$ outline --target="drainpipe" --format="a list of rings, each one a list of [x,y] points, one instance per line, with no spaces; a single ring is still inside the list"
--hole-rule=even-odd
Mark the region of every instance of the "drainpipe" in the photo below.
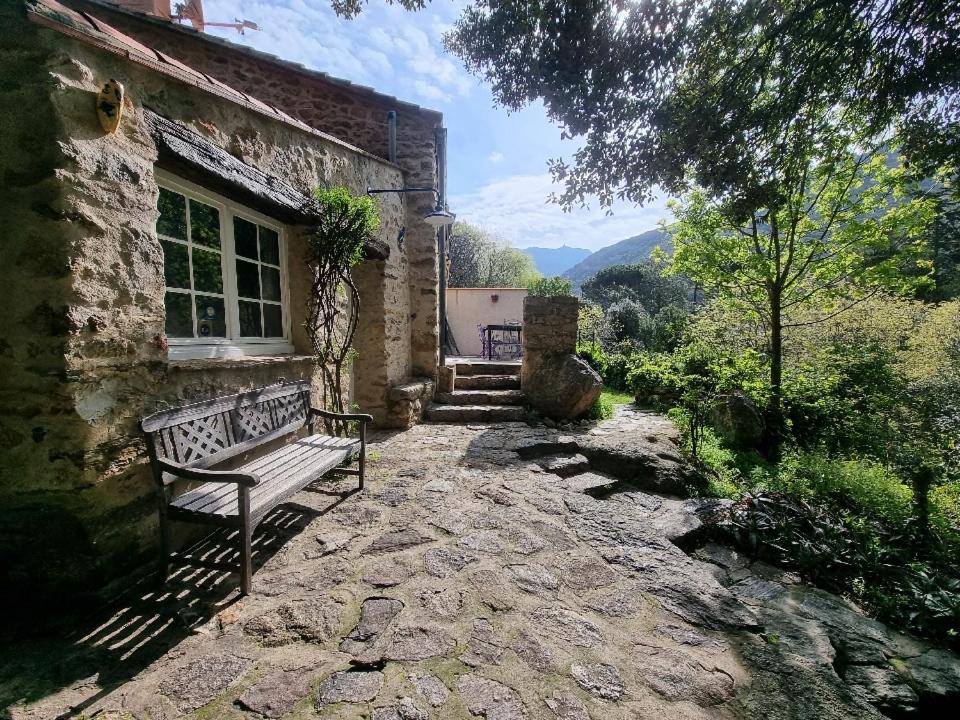
[[[388,133],[388,160],[394,164],[397,160],[397,112],[392,110],[387,113]]]
[[[447,225],[439,228],[438,237],[439,275],[439,310],[440,320],[439,325],[440,339],[439,358],[441,367],[445,366],[446,354],[446,329],[447,325],[446,314],[446,299],[447,281],[446,258],[446,243],[450,229]],[[447,189],[446,185],[447,167],[447,129],[443,127],[436,127],[435,135],[438,175],[438,204],[447,211]]]

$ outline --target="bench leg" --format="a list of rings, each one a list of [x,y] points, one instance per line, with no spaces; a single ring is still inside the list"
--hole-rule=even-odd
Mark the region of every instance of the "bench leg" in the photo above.
[[[250,515],[249,488],[239,487],[239,513],[240,525],[239,529],[240,591],[242,596],[250,595],[252,587],[252,525]]]
[[[162,499],[159,517],[160,548],[159,577],[161,586],[165,584],[169,576],[170,558],[170,533],[169,522],[166,511],[166,503]]]
[[[362,422],[360,424],[360,432],[361,448],[358,462],[359,474],[359,490],[364,490],[365,472],[365,461],[366,439],[366,423]]]

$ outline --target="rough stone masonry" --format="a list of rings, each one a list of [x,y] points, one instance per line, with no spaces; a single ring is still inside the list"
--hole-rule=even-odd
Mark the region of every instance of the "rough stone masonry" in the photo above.
[[[586,413],[602,391],[602,382],[598,374],[585,362],[576,355],[579,300],[571,296],[549,297],[528,296],[524,300],[524,354],[521,371],[521,389],[530,405],[539,412],[556,420],[572,419]]]
[[[303,260],[305,227],[288,226],[288,277],[293,355],[177,361],[168,357],[164,333],[164,261],[156,230],[158,148],[145,119],[147,107],[253,167],[305,193],[320,185],[345,185],[358,195],[370,187],[401,187],[411,181],[400,168],[348,143],[284,120],[251,101],[242,105],[175,77],[30,21],[23,2],[0,3],[0,60],[5,68],[0,97],[5,119],[0,125],[0,209],[7,225],[0,251],[0,282],[5,292],[0,324],[0,584],[18,589],[5,599],[33,604],[42,596],[78,603],[126,571],[152,566],[157,535],[155,494],[137,424],[139,418],[165,406],[246,390],[285,379],[314,379],[316,373],[302,326],[309,282]],[[410,224],[408,204],[399,196],[380,197],[382,223],[378,241],[391,252],[386,260],[366,260],[355,271],[362,302],[355,371],[356,400],[383,424],[390,424],[389,389],[426,370],[430,343],[419,336],[431,327],[431,303],[436,304],[434,240],[407,232],[406,249],[399,247],[400,228]],[[120,79],[128,93],[118,132],[105,135],[96,118],[94,97],[106,78]],[[435,158],[431,146],[414,176],[420,178]],[[362,112],[354,97],[351,112]],[[405,149],[411,164],[417,152]]]
[[[364,494],[347,494],[353,480],[319,482],[266,522],[255,537],[256,592],[233,603],[235,582],[221,572],[180,571],[163,594],[147,591],[96,616],[71,619],[72,636],[7,643],[0,652],[0,703],[15,720],[41,720],[80,715],[93,718],[166,718],[376,720],[635,720],[640,717],[679,720],[869,720],[946,717],[960,695],[960,659],[951,652],[884,627],[841,598],[803,584],[792,574],[697,539],[703,513],[718,501],[678,497],[676,480],[690,471],[678,457],[675,432],[667,418],[624,409],[614,420],[564,433],[523,424],[429,425],[373,437],[369,481]],[[575,474],[550,472],[578,454],[589,459]]]

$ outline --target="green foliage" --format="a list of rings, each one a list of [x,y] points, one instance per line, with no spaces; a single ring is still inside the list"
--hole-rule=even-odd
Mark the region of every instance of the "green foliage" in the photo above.
[[[594,420],[604,420],[612,418],[614,414],[614,405],[608,397],[601,393],[596,400],[587,413],[587,419]]]
[[[664,264],[648,261],[638,264],[613,266],[603,269],[583,285],[583,295],[591,307],[599,307],[604,311],[606,328],[601,332],[593,331],[592,337],[601,341],[608,350],[617,343],[628,343],[636,348],[656,352],[672,350],[678,343],[692,306],[688,299],[692,291],[691,284],[679,277],[664,277]]]
[[[594,420],[604,420],[612,418],[615,412],[615,406],[620,405],[631,404],[633,400],[631,396],[611,390],[605,387],[586,415],[587,419]]]
[[[924,543],[911,534],[909,526],[895,525],[835,509],[821,503],[801,500],[787,493],[747,493],[713,529],[723,538],[732,541],[753,555],[795,570],[805,579],[832,590],[852,595],[881,619],[922,634],[957,642],[957,628],[960,617],[960,568],[957,564],[957,546]]]
[[[520,250],[510,247],[484,229],[461,222],[456,222],[447,243],[447,253],[449,261],[448,283],[449,287],[527,287],[539,278],[533,258]]]
[[[313,231],[308,237],[308,246],[314,258],[322,256],[340,258],[341,265],[347,268],[352,267],[362,260],[364,242],[378,230],[380,225],[379,211],[373,198],[366,195],[353,195],[348,188],[340,186],[331,188],[317,188],[313,194],[320,214]]]
[[[528,284],[528,289],[531,296],[551,297],[560,296],[570,296],[572,293],[572,282],[567,278],[556,276],[554,277],[543,277],[537,278]]]
[[[605,352],[599,343],[591,341],[585,341],[581,340],[577,345],[576,352],[579,357],[584,360],[603,378],[607,375],[608,367],[609,363]]]
[[[606,309],[619,300],[628,298],[640,304],[651,315],[657,314],[662,308],[672,305],[686,305],[692,292],[692,285],[682,277],[664,276],[665,264],[660,262],[647,261],[630,265],[615,265],[605,268],[582,284],[582,292],[584,299],[597,304]]]
[[[957,159],[959,60],[953,33],[943,30],[960,26],[960,8],[932,0],[878,3],[867,0],[811,4],[805,1],[714,3],[686,0],[674,2],[508,3],[480,0],[469,5],[445,40],[447,48],[462,58],[468,69],[487,80],[497,102],[512,110],[538,100],[567,135],[583,137],[573,162],[558,160],[550,166],[556,180],[566,184],[560,201],[577,205],[596,195],[605,206],[617,199],[648,200],[657,188],[676,194],[694,180],[716,196],[740,197],[752,207],[767,206],[782,193],[778,179],[803,174],[794,157],[829,142],[838,123],[853,116],[869,138],[894,130],[902,134],[914,158],[938,164],[945,158]]]
[[[345,412],[348,396],[347,371],[354,354],[352,346],[359,315],[359,294],[350,270],[363,259],[364,242],[379,229],[380,221],[376,204],[370,196],[355,196],[345,187],[317,188],[314,193],[316,217],[312,231],[307,236],[307,251],[305,259],[311,285],[307,294],[307,318],[303,327],[311,343],[316,364],[323,378],[322,393],[323,407],[338,413]],[[349,429],[349,422],[323,420],[329,432],[346,433]]]

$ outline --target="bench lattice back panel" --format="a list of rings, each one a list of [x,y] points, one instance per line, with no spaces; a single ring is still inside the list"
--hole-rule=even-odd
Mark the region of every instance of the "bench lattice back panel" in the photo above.
[[[154,414],[144,420],[142,425],[156,456],[192,467],[205,467],[238,454],[269,439],[297,431],[309,421],[309,384],[302,381],[275,385],[252,392],[223,397]]]

